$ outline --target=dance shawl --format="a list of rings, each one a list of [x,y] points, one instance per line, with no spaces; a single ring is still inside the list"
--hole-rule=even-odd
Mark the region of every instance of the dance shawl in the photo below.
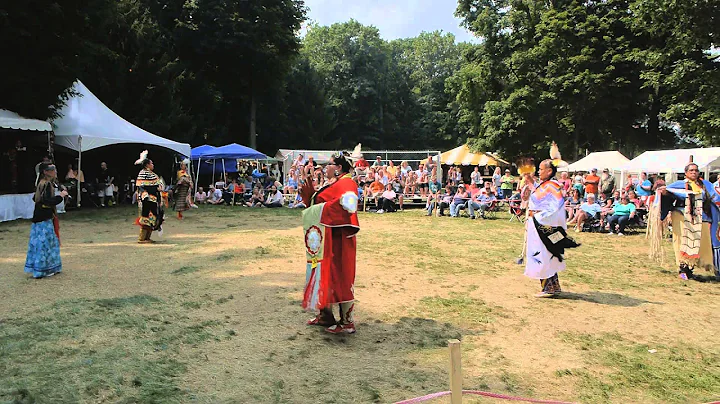
[[[306,187],[301,192],[305,203],[312,205],[303,211],[303,220],[304,240],[307,260],[306,271],[306,283],[303,301],[303,307],[308,310],[319,310],[331,304],[348,302],[354,300],[354,287],[356,252],[356,234],[360,229],[357,214],[358,198],[357,185],[350,175],[345,175],[333,183],[319,190],[311,198]]]

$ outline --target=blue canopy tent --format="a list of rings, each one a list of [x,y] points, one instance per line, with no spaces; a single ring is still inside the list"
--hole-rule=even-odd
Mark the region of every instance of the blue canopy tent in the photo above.
[[[220,147],[216,147],[208,145],[199,146],[191,150],[191,158],[194,162],[196,159],[198,168],[197,172],[198,178],[200,173],[208,173],[212,172],[214,181],[215,172],[222,170],[223,174],[230,172],[233,173],[237,172],[237,160],[261,160],[269,158],[264,154],[259,152],[251,148],[234,143]],[[197,177],[195,184],[197,189]]]

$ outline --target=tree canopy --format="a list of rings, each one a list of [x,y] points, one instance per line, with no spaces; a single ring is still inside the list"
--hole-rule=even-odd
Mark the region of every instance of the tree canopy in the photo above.
[[[456,15],[479,39],[479,44],[457,43],[452,33],[424,32],[415,37],[387,41],[378,29],[352,20],[327,26],[308,24],[304,38],[299,32],[308,12],[302,0],[86,0],[46,1],[30,0],[0,4],[0,52],[10,56],[0,87],[0,106],[32,118],[53,118],[75,79],[80,79],[113,110],[131,122],[161,136],[197,145],[235,142],[252,145],[257,140],[257,148],[271,154],[278,148],[349,148],[360,142],[371,148],[406,149],[447,149],[466,142],[478,149],[501,152],[509,159],[522,154],[546,153],[549,142],[556,141],[569,159],[586,150],[618,149],[630,154],[640,150],[685,144],[717,145],[720,141],[720,54],[717,50],[720,0],[685,2],[654,0],[459,0]]]

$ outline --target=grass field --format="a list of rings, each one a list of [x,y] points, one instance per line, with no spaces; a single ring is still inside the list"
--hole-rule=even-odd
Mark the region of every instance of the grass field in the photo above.
[[[720,283],[681,282],[674,273],[670,250],[664,267],[648,261],[644,235],[622,237],[583,233],[577,237],[585,245],[567,254],[569,268],[560,277],[567,296],[549,301],[532,298],[540,283],[523,277],[521,267],[513,263],[522,242],[522,227],[502,215],[489,221],[425,217],[420,210],[387,215],[361,214],[356,285],[358,334],[348,337],[333,337],[303,324],[310,316],[299,308],[305,270],[299,211],[211,207],[190,211],[182,223],[171,217],[159,244],[136,245],[135,208],[124,207],[61,215],[63,274],[48,279],[31,280],[23,272],[30,222],[0,223],[0,402],[241,403],[351,403],[390,402],[448,389],[447,339],[462,339],[464,387],[528,397],[585,402],[705,402],[720,398]]]

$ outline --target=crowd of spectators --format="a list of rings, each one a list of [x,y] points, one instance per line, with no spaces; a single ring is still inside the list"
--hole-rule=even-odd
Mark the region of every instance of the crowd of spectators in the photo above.
[[[649,178],[647,173],[642,173],[637,177],[628,176],[625,186],[621,189],[615,178],[608,169],[603,169],[601,174],[597,175],[597,169],[592,169],[590,173],[583,175],[577,172],[571,179],[566,173],[562,173],[559,180],[566,195],[566,208],[568,219],[567,226],[573,226],[576,233],[588,229],[593,230],[606,231],[610,234],[624,235],[629,225],[635,225],[644,226],[648,210],[655,189],[659,186],[665,185],[664,179]]]
[[[480,167],[473,167],[466,183],[461,167],[450,167],[444,176],[444,184],[438,180],[438,167],[431,158],[414,166],[407,161],[385,161],[378,155],[371,163],[363,158],[356,160],[351,174],[358,185],[358,193],[364,206],[374,207],[374,211],[381,214],[403,210],[406,200],[424,201],[427,215],[462,217],[464,211],[470,219],[487,218],[488,212],[497,211],[500,201],[522,210],[526,208],[528,199],[536,184],[533,175],[513,176],[510,170],[496,167],[491,175],[481,173]],[[621,190],[615,177],[605,168],[600,175],[597,169],[592,169],[588,174],[560,172],[558,180],[566,197],[567,223],[577,232],[590,229],[623,235],[630,224],[643,225],[654,189],[665,184],[662,179],[649,178],[645,172],[636,177],[629,176]],[[278,165],[262,166],[246,163],[236,175],[210,185],[208,192],[199,187],[194,200],[199,204],[238,204],[251,207],[276,208],[286,206],[290,208],[306,208],[297,192],[300,185],[309,180],[317,190],[328,184],[322,166],[311,157],[300,155],[292,162],[284,182]]]

